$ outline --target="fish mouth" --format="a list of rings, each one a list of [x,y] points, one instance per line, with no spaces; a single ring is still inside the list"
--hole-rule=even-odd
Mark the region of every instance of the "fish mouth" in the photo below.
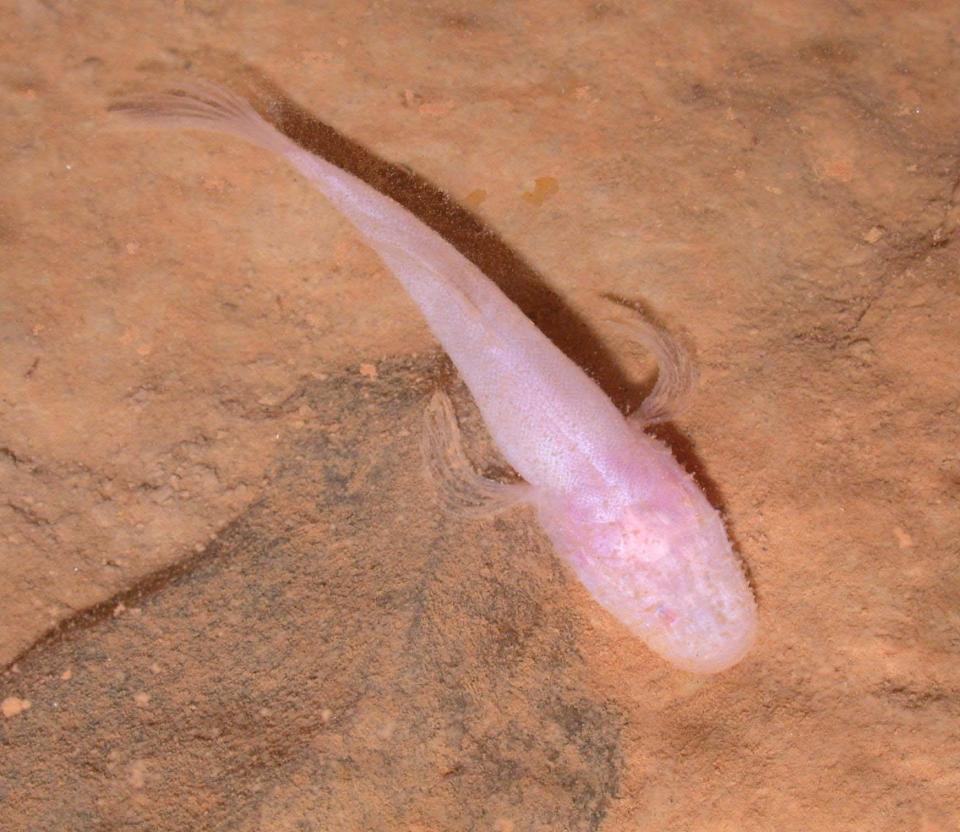
[[[755,610],[749,608],[737,622],[722,626],[714,638],[684,638],[675,633],[659,637],[647,635],[648,643],[653,651],[680,669],[699,674],[716,674],[737,665],[753,648],[757,639],[758,627]]]

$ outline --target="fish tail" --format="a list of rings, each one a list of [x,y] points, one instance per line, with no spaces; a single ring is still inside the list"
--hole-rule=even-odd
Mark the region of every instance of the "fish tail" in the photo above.
[[[284,156],[297,147],[292,141],[258,113],[246,98],[228,89],[206,81],[192,80],[175,89],[163,92],[142,94],[116,101],[110,105],[109,110],[135,122],[154,127],[171,128],[190,128],[230,134]]]

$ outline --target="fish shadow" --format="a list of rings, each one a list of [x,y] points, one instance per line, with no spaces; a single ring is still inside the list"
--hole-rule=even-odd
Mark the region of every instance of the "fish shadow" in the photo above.
[[[561,350],[592,377],[622,411],[631,411],[641,402],[647,387],[632,380],[592,325],[574,311],[521,255],[508,245],[478,217],[424,177],[403,165],[389,162],[310,113],[261,70],[228,53],[206,51],[202,56],[181,61],[184,71],[197,66],[197,73],[244,93],[263,116],[303,148],[331,162],[402,205],[441,236],[491,279],[542,331]]]
[[[652,378],[637,381],[592,324],[576,313],[531,265],[473,213],[419,173],[382,158],[363,145],[339,132],[303,107],[266,73],[243,60],[237,53],[206,49],[188,53],[177,53],[180,70],[195,73],[243,92],[266,119],[300,146],[321,157],[396,201],[445,239],[495,283],[557,347],[589,375],[623,413],[634,412],[652,388]],[[669,445],[681,463],[695,476],[711,503],[725,514],[726,502],[719,486],[707,473],[691,439],[669,421],[651,428],[651,432]],[[606,299],[664,329],[655,312],[642,300],[603,294]],[[452,369],[441,362],[437,365],[438,377],[449,376]]]

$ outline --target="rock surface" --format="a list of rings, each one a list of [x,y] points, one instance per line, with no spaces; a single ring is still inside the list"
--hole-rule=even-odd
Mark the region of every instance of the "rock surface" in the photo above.
[[[955,830],[960,813],[960,575],[960,263],[960,10],[948,2],[723,2],[482,4],[177,2],[167,5],[20,1],[0,9],[0,182],[0,702],[0,828],[7,830],[635,830]],[[725,512],[759,595],[762,639],[746,662],[715,678],[670,670],[619,629],[564,572],[524,509],[484,522],[442,516],[418,462],[419,418],[435,384],[457,385],[414,308],[348,226],[308,186],[266,154],[220,137],[118,130],[104,111],[113,97],[199,75],[247,87],[292,133],[410,205],[473,258],[625,408],[638,401],[650,374],[606,320],[630,315],[606,296],[638,302],[695,348],[702,387],[666,436]],[[476,461],[498,463],[464,391],[456,390]]]

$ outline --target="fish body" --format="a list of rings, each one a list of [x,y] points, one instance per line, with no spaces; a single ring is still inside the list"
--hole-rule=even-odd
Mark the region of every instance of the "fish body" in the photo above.
[[[469,467],[459,445],[459,432],[448,399],[436,398],[428,412],[427,458],[442,490],[470,494],[479,513],[521,502],[530,503],[559,554],[598,602],[668,661],[693,672],[716,672],[737,663],[749,650],[756,634],[756,604],[718,512],[662,442],[642,431],[646,418],[626,418],[592,379],[550,341],[500,289],[453,246],[404,207],[351,174],[304,149],[261,117],[243,97],[205,84],[180,93],[149,96],[117,106],[122,112],[165,126],[191,127],[233,134],[279,154],[306,177],[349,219],[404,287],[464,379],[499,450],[526,483],[509,486],[483,479]],[[674,351],[657,349],[661,380],[678,376]]]

